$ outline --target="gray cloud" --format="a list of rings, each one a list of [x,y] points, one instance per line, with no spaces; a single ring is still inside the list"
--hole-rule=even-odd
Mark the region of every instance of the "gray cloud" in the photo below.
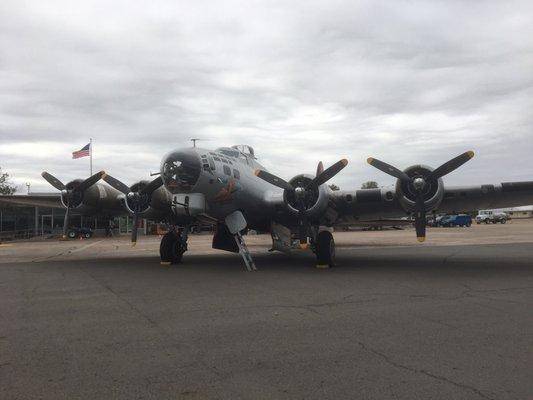
[[[189,137],[209,138],[203,145],[209,148],[245,142],[254,146],[264,166],[287,178],[297,171],[312,172],[319,160],[330,163],[347,156],[352,163],[335,181],[342,187],[357,187],[369,178],[386,185],[393,181],[364,163],[369,154],[403,167],[417,162],[436,166],[464,150],[475,149],[478,157],[446,180],[453,184],[532,179],[533,77],[533,7],[530,2],[372,1],[239,2],[114,2],[4,1],[0,6],[0,165],[20,185],[31,181],[35,190],[50,190],[39,174],[46,169],[67,180],[87,174],[87,160],[70,160],[70,152],[86,144],[91,136],[95,141],[95,169],[104,169],[130,183],[158,168],[160,157],[172,147],[187,146]]]

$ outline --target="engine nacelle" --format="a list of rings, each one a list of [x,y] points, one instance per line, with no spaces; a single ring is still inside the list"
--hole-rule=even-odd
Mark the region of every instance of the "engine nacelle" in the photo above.
[[[120,192],[108,186],[98,183],[94,184],[83,191],[72,191],[84,181],[81,179],[77,179],[70,182],[65,185],[67,190],[62,193],[61,198],[62,204],[66,207],[68,202],[71,208],[78,208],[84,206],[89,208],[106,209],[113,209],[117,204],[117,200],[120,196]]]
[[[433,170],[432,168],[424,165],[417,165],[406,168],[404,171],[410,178],[421,177],[426,180],[426,185],[424,189],[424,199],[426,211],[431,211],[437,209],[442,201],[444,196],[444,187],[442,179],[427,179],[429,175]],[[415,208],[416,197],[414,188],[412,183],[398,180],[396,184],[396,193],[398,194],[399,202],[404,210],[409,213],[413,212]]]
[[[298,189],[294,191],[284,190],[284,201],[288,209],[293,215],[297,216],[299,207],[297,202],[303,201],[306,217],[310,219],[319,218],[326,211],[329,200],[329,190],[325,184],[318,187],[312,187],[306,190],[304,196],[298,199]],[[304,188],[312,181],[314,177],[310,175],[301,174],[294,177],[288,182],[295,188]]]
[[[155,218],[160,217],[166,214],[170,211],[170,205],[172,202],[171,195],[164,187],[160,187],[150,194],[141,194],[140,191],[150,183],[150,181],[144,180],[133,184],[130,188],[131,194],[127,195],[121,194],[120,198],[128,212],[132,214],[136,212],[136,211],[140,213],[146,218]]]

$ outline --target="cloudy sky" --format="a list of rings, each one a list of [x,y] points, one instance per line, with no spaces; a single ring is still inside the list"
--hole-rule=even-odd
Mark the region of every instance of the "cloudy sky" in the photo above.
[[[94,165],[131,184],[158,169],[160,157],[172,148],[190,145],[190,137],[207,139],[202,145],[209,148],[244,143],[252,145],[263,165],[286,179],[300,172],[313,172],[319,159],[328,164],[346,156],[351,164],[334,181],[343,188],[358,188],[365,180],[375,180],[384,185],[393,181],[364,162],[368,156],[378,157],[402,168],[419,162],[435,166],[464,151],[474,149],[477,157],[445,180],[452,184],[487,183],[533,179],[533,3],[508,1],[241,1],[52,1],[0,1],[0,165],[25,192],[24,183],[30,182],[34,191],[52,190],[39,175],[44,169],[64,180],[88,176],[88,159],[71,160],[71,153],[94,138]]]

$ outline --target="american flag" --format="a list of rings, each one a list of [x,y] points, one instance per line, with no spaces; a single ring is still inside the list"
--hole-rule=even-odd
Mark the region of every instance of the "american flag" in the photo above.
[[[72,158],[75,159],[76,159],[89,156],[90,154],[91,149],[90,148],[90,143],[89,143],[81,149],[72,153]]]

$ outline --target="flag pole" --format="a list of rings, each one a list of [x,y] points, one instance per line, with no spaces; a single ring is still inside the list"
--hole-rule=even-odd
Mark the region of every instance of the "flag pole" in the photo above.
[[[90,153],[90,176],[92,176],[93,172],[92,174],[93,168],[92,169],[93,153],[93,149],[92,138],[90,138],[90,148],[89,146]]]

